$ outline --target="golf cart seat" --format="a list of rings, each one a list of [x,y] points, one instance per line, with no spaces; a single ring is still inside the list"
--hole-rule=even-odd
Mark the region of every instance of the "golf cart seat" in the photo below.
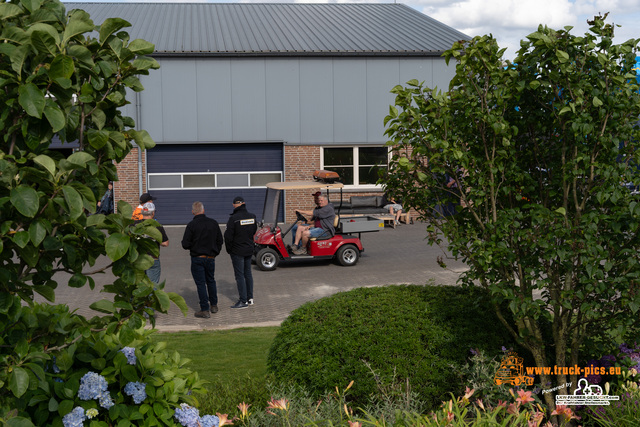
[[[327,233],[321,236],[316,238],[317,237],[310,238],[311,241],[320,240],[326,240],[331,238],[332,237],[331,234]],[[334,222],[334,228],[338,233],[339,217],[340,216],[336,215],[335,215]]]

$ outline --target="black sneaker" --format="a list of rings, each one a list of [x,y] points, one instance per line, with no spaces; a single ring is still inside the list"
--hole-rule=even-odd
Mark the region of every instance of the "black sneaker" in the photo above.
[[[246,308],[248,307],[248,303],[238,300],[234,305],[229,308],[236,309],[241,309]]]
[[[199,311],[194,314],[195,317],[200,318],[210,318],[211,316],[209,312],[207,311]]]
[[[254,301],[253,298],[251,298],[249,299],[247,304],[250,306],[254,305]]]
[[[216,305],[212,305],[210,308],[210,312],[213,313],[217,313],[218,311],[218,306]]]

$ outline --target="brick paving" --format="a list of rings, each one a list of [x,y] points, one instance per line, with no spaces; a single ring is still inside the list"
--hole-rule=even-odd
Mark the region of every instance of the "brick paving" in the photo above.
[[[235,311],[229,308],[237,299],[237,291],[229,256],[224,250],[216,260],[216,277],[220,310],[209,319],[194,318],[194,312],[199,310],[196,288],[191,276],[189,254],[180,245],[185,226],[165,226],[170,242],[169,248],[161,248],[162,280],[166,280],[165,290],[178,293],[185,299],[189,310],[186,318],[173,303],[167,314],[157,314],[156,328],[162,331],[224,329],[252,326],[279,325],[292,310],[307,302],[354,288],[399,284],[427,284],[432,280],[436,284],[454,284],[465,267],[461,262],[452,259],[446,260],[448,270],[442,269],[437,263],[437,257],[444,255],[440,248],[429,246],[424,239],[426,235],[426,224],[418,223],[411,225],[404,224],[395,229],[388,227],[378,232],[361,234],[365,250],[357,264],[351,267],[342,267],[335,262],[325,261],[302,261],[282,263],[275,271],[265,272],[253,266],[255,306]],[[59,284],[56,294],[57,303],[66,303],[81,314],[89,317],[100,314],[89,309],[90,303],[111,296],[98,292],[104,284],[109,283],[114,279],[110,272],[96,276],[96,288],[93,292],[88,286],[77,289],[64,286],[68,276],[61,274],[55,277]],[[86,271],[94,270],[107,263],[105,258]]]

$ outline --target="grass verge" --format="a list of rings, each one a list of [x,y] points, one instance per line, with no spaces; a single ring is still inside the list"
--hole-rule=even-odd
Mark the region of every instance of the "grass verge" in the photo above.
[[[242,402],[261,403],[265,405],[270,396],[266,386],[267,376],[266,363],[268,352],[280,327],[262,327],[258,328],[243,328],[228,330],[188,332],[159,332],[151,336],[154,342],[166,342],[168,351],[178,351],[182,357],[191,359],[190,369],[197,371],[201,379],[207,380],[208,394],[198,398],[202,413],[236,413],[238,404]]]

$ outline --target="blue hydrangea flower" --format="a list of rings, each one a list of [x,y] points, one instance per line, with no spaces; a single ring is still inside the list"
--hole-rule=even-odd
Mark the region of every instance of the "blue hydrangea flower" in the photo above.
[[[86,419],[84,409],[81,407],[75,407],[72,411],[64,416],[62,420],[64,427],[83,427],[83,421]]]
[[[181,403],[180,408],[176,408],[174,416],[182,426],[187,427],[200,427],[199,425],[201,420],[198,409],[192,407],[185,403]]]
[[[99,397],[99,402],[100,406],[106,409],[108,409],[114,406],[114,402],[108,391],[104,391]]]
[[[135,355],[135,348],[129,347],[124,347],[124,348],[120,350],[126,357],[128,361],[128,364],[133,365],[137,364],[136,363],[137,359]]]
[[[204,427],[219,427],[219,419],[217,416],[211,415],[206,415],[202,417],[201,416],[200,422],[201,426]]]
[[[81,380],[80,385],[78,392],[78,397],[83,400],[89,400],[98,399],[103,393],[107,392],[108,385],[106,379],[102,376],[94,372],[89,372],[83,376]]]
[[[147,397],[145,389],[147,384],[138,382],[129,382],[124,389],[124,393],[129,396],[133,398],[135,404],[139,404],[143,402]]]

